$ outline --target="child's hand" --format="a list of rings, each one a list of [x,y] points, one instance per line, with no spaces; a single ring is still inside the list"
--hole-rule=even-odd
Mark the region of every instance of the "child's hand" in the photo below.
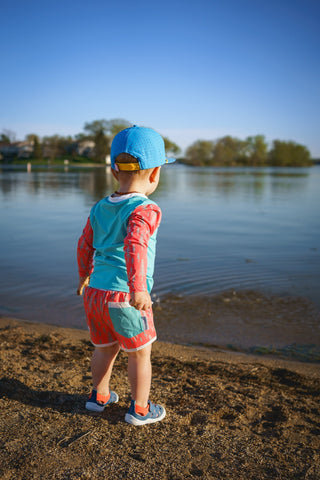
[[[77,290],[77,295],[82,295],[83,289],[89,284],[90,276],[86,276],[88,277],[81,277],[79,278],[79,282]]]
[[[152,303],[150,295],[148,292],[132,292],[131,295],[130,305],[134,307],[135,309],[140,310],[147,310],[151,308],[152,308]]]

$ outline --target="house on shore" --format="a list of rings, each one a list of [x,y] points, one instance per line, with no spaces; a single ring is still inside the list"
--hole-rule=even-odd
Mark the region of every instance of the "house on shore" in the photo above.
[[[84,140],[77,142],[75,145],[75,150],[77,154],[77,155],[84,156],[89,158],[94,156],[95,151],[95,142],[91,140]]]
[[[34,140],[30,141],[21,141],[10,143],[4,142],[0,142],[0,159],[6,161],[11,161],[15,158],[24,159],[28,159],[33,155],[34,147]]]

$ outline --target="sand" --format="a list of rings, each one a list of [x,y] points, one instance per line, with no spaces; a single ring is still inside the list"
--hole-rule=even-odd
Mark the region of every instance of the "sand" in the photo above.
[[[153,378],[151,399],[163,404],[167,410],[167,417],[161,423],[136,428],[123,421],[128,406],[130,394],[126,371],[127,355],[121,352],[116,362],[111,386],[120,396],[119,404],[108,406],[102,414],[91,414],[84,409],[86,397],[91,388],[90,363],[92,348],[86,331],[21,321],[2,317],[0,322],[1,360],[0,403],[0,441],[1,445],[0,478],[4,480],[55,479],[172,479],[302,479],[315,480],[320,478],[320,397],[319,364],[293,361],[270,355],[258,356],[199,346],[186,346],[163,342],[155,342],[153,350]],[[167,323],[178,316],[172,299],[166,303],[166,311],[171,311],[172,317],[164,317]],[[163,315],[163,307],[158,306],[158,315]]]

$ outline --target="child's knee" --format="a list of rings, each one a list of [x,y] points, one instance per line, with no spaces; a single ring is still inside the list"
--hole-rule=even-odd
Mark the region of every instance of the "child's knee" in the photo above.
[[[118,343],[115,344],[110,346],[107,346],[104,347],[96,346],[95,349],[98,354],[113,355],[117,354],[119,352],[120,348]]]
[[[151,355],[151,345],[149,345],[145,347],[136,351],[128,352],[127,352],[129,357],[134,358],[149,358]]]

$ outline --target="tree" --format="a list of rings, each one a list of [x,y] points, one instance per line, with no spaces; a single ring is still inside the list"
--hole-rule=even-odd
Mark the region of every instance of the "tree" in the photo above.
[[[33,149],[33,157],[38,160],[42,158],[42,150],[38,136],[35,135]]]
[[[122,130],[131,126],[133,125],[129,122],[123,119],[112,119],[114,120],[110,120],[110,125],[111,123],[110,130],[111,136],[113,137]]]
[[[106,156],[110,151],[110,142],[109,138],[105,135],[102,129],[98,131],[97,132],[94,137],[95,147],[94,152],[95,150],[95,160],[101,163],[105,163]]]
[[[86,122],[84,126],[84,130],[88,133],[88,136],[93,140],[96,135],[102,132],[105,136],[109,130],[108,122],[109,121],[101,119],[103,120],[97,120],[90,122]]]
[[[256,135],[254,136],[250,136],[246,138],[246,151],[248,159],[248,164],[255,166],[264,166],[267,161],[267,145],[265,141],[265,137],[262,135]]]
[[[186,163],[197,166],[203,166],[212,164],[213,154],[213,142],[209,141],[202,140],[198,140],[188,147],[185,157]]]
[[[74,138],[75,138],[76,141],[83,141],[93,138],[89,135],[84,134],[86,133],[81,132],[81,133],[76,134]]]
[[[25,137],[27,141],[33,145],[33,152],[32,157],[35,159],[41,159],[42,157],[42,150],[40,142],[38,135],[34,134],[29,134]]]
[[[287,142],[278,140],[273,140],[273,146],[269,153],[269,163],[273,166],[310,166],[313,164],[309,150],[304,146],[296,143],[292,141]]]
[[[6,143],[10,144],[11,142],[10,143],[10,138],[4,133],[3,132],[0,136],[0,142],[5,143]]]
[[[216,166],[222,166],[220,165],[230,166],[234,166],[245,162],[245,156],[246,142],[230,136],[226,136],[219,139],[214,142],[213,151],[213,155],[212,164]]]
[[[43,137],[43,143],[42,141],[43,149],[43,156],[52,160],[63,156],[67,154],[69,148],[71,144],[72,146],[73,141],[72,137],[64,137],[57,135]]]
[[[16,133],[11,130],[7,129],[3,129],[1,134],[0,137],[0,142],[8,143],[10,144],[15,142],[16,140]]]
[[[112,138],[121,130],[130,126],[130,124],[128,121],[121,119],[117,119],[107,120],[103,119],[101,120],[96,120],[92,122],[88,122],[84,124],[84,129],[88,134],[87,139],[92,139],[95,143],[95,157],[96,161],[100,162],[104,162],[107,155],[110,154],[111,144]]]
[[[86,122],[84,126],[84,130],[88,132],[89,135],[93,137],[102,131],[106,136],[112,136],[116,135],[119,131],[123,129],[131,126],[131,123],[126,120],[122,119],[110,119],[112,120],[100,119],[102,120],[97,120],[90,122]]]
[[[166,152],[170,152],[171,153],[174,155],[178,155],[181,151],[178,145],[177,145],[173,142],[168,139],[167,137],[163,137],[164,142],[165,144],[165,148]]]

